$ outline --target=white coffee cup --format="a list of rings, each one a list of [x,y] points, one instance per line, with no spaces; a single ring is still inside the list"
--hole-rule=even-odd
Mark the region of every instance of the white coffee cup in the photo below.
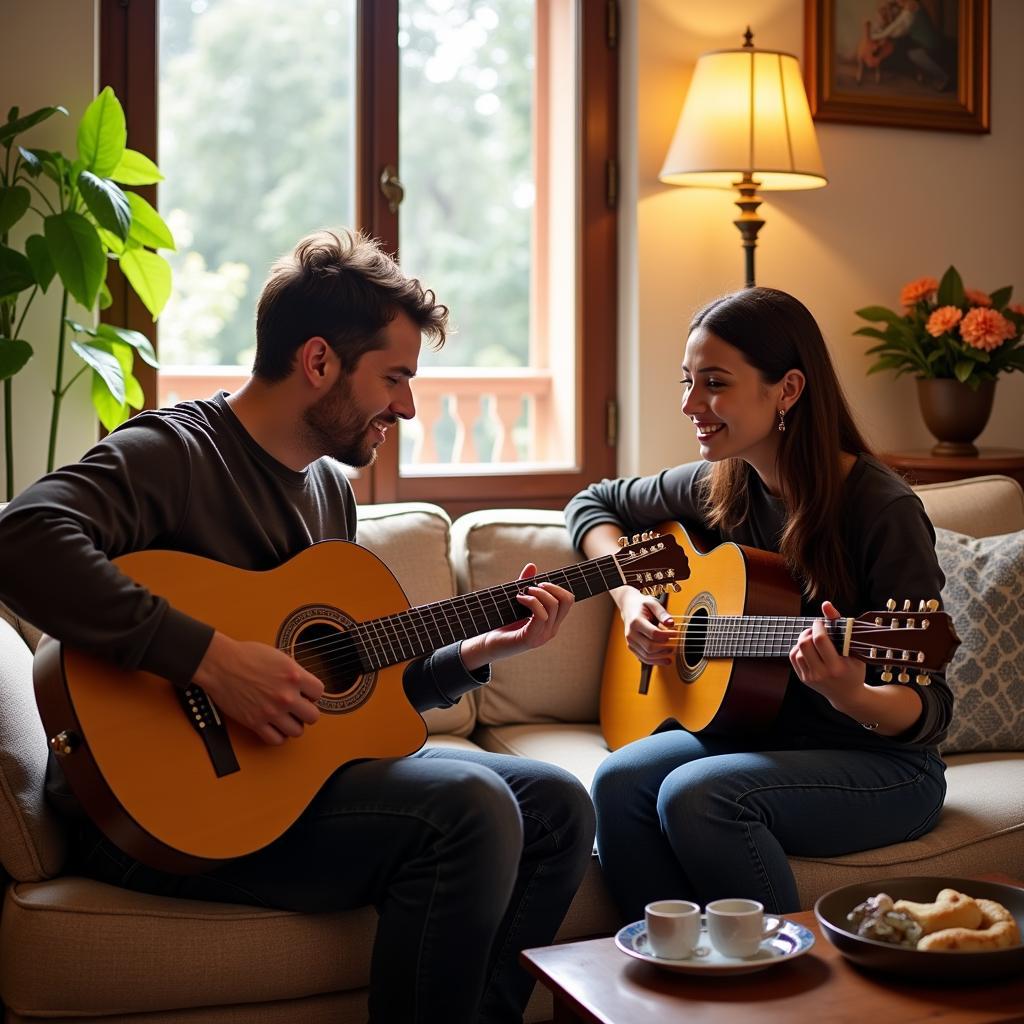
[[[723,955],[736,958],[745,958],[756,954],[763,940],[778,932],[784,923],[777,917],[765,917],[763,904],[755,900],[740,898],[728,898],[712,901],[706,905],[706,922],[709,939],[713,947]]]
[[[696,904],[685,900],[663,900],[650,903],[644,908],[648,942],[652,953],[659,958],[679,960],[689,957],[698,943],[700,937],[701,921],[700,907]]]

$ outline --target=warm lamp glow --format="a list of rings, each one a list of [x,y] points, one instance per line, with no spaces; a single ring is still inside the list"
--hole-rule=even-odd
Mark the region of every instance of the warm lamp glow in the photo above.
[[[754,252],[758,231],[764,222],[755,214],[760,202],[756,190],[793,190],[821,188],[827,183],[798,62],[794,55],[754,48],[749,27],[744,48],[711,52],[700,56],[659,180],[668,184],[739,189],[741,216],[734,222],[740,230],[746,255],[746,286],[754,286]]]
[[[752,176],[762,190],[790,190],[819,188],[827,184],[798,61],[790,54],[750,48],[707,53],[699,58],[669,152],[658,178],[671,184],[726,188],[735,187],[746,173]]]

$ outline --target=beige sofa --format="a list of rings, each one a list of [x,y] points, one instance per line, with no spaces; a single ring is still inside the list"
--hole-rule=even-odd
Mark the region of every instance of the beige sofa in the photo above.
[[[373,911],[304,915],[140,896],[61,873],[65,848],[61,825],[42,801],[46,742],[31,696],[31,628],[10,616],[0,624],[0,861],[9,877],[0,923],[0,991],[8,1021],[94,1017],[119,1024],[364,1021],[369,958],[375,920]],[[829,860],[793,859],[803,907],[834,886],[876,877],[916,874],[1024,873],[1024,529],[1024,492],[1009,479],[992,477],[920,489],[935,524],[968,536],[941,533],[939,551],[950,580],[947,599],[965,643],[954,666],[966,682],[958,697],[962,719],[951,745],[948,801],[937,829],[918,841]],[[428,715],[432,743],[466,745],[546,759],[568,767],[587,783],[606,752],[597,723],[601,661],[613,607],[605,596],[577,606],[556,642],[541,651],[496,665],[492,684],[450,709]],[[402,582],[413,605],[513,579],[527,559],[549,570],[575,561],[559,513],[528,510],[480,511],[452,523],[438,507],[420,504],[366,507],[361,512],[360,540],[380,553]],[[560,932],[561,939],[613,932],[618,924],[595,861]],[[550,1000],[538,991],[528,1011],[528,1021],[550,1018]]]

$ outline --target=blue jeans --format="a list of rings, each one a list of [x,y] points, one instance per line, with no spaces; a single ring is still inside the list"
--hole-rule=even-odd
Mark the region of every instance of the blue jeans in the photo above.
[[[355,763],[337,771],[294,825],[269,847],[202,875],[180,876],[160,872],[132,860],[89,827],[78,851],[80,873],[136,891],[311,912],[346,909],[373,903],[380,916],[371,965],[370,1019],[377,1024],[464,1024],[519,1021],[534,982],[517,963],[519,949],[550,944],[586,869],[593,850],[594,816],[590,797],[575,778],[557,767],[529,759],[453,749],[430,749],[408,758]]]
[[[945,795],[944,765],[937,755],[922,749],[827,749],[751,750],[748,738],[741,741],[695,735],[677,729],[641,739],[614,752],[601,764],[592,786],[598,824],[598,852],[611,893],[626,921],[643,919],[645,904],[655,899],[682,898],[703,904],[716,898],[733,896],[757,899],[774,913],[800,910],[796,884],[786,856],[829,857],[910,840],[927,833],[936,823]]]

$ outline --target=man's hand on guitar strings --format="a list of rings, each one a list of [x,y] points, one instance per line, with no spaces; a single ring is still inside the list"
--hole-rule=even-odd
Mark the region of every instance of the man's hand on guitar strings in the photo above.
[[[205,690],[221,712],[254,732],[266,743],[280,746],[287,738],[301,736],[306,726],[315,724],[321,715],[315,703],[323,695],[324,687],[320,680],[283,652],[266,644],[253,641],[237,641],[217,631],[192,680]]]
[[[461,646],[461,657],[466,668],[471,672],[486,664],[540,647],[554,638],[573,605],[575,596],[569,591],[548,581],[521,590],[515,597],[524,608],[524,619],[518,621],[464,641]],[[528,563],[519,575],[521,581],[535,576],[537,569],[534,564]]]

